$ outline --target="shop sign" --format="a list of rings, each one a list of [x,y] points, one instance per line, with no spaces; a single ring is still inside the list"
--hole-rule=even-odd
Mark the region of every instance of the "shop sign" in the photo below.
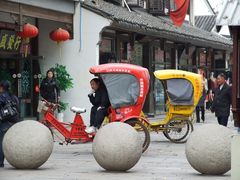
[[[15,31],[1,30],[0,31],[0,50],[3,51],[19,51],[19,50],[21,43],[22,40],[20,36],[17,36]]]

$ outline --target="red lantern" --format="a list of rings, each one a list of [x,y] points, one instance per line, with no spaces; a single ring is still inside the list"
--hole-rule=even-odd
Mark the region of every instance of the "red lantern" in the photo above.
[[[17,34],[19,35],[19,36],[23,38],[32,38],[37,36],[38,34],[38,28],[35,26],[28,23],[27,23],[23,26],[23,30]]]
[[[22,37],[25,41],[25,44],[23,45],[24,47],[24,54],[25,58],[27,56],[29,39],[37,36],[38,34],[38,28],[35,26],[28,23],[27,23],[23,26],[23,30],[20,32],[18,32],[18,36]]]
[[[68,31],[61,28],[59,28],[51,32],[49,36],[50,36],[50,37],[53,41],[57,41],[59,44],[59,42],[68,40],[70,37],[70,35]]]
[[[41,92],[40,91],[39,85],[36,85],[35,88],[35,92],[37,93]]]

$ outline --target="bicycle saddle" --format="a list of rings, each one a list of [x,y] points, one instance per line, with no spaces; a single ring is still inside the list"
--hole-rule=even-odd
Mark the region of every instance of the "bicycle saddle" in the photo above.
[[[82,113],[85,113],[86,112],[86,108],[81,108],[73,106],[73,107],[70,108],[71,111],[75,113],[80,113],[78,114]]]

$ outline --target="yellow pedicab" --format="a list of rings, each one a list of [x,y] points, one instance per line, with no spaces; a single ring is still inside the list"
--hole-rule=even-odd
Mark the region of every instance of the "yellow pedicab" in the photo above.
[[[145,123],[145,127],[146,125],[150,131],[163,132],[166,138],[173,142],[185,142],[190,134],[193,130],[193,126],[191,120],[192,115],[197,104],[202,94],[202,80],[201,75],[194,73],[189,72],[180,70],[159,70],[154,72],[155,77],[160,80],[163,86],[166,96],[167,100],[166,101],[166,105],[167,111],[165,119],[152,123],[149,120],[149,124]]]

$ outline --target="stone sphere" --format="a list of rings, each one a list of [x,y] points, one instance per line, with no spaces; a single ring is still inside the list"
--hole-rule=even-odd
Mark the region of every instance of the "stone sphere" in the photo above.
[[[8,130],[4,137],[3,142],[3,150],[6,160],[14,167],[20,169],[34,169],[39,167],[47,161],[52,152],[53,148],[53,139],[52,135],[50,131],[47,127],[40,123],[36,121],[32,120],[26,120],[15,124]]]
[[[214,175],[220,175],[225,173],[231,169],[231,139],[232,131],[224,126],[213,124],[206,124],[192,132],[186,144],[185,152],[188,161],[193,168],[199,172],[203,174]]]
[[[98,164],[103,168],[110,171],[124,171],[128,170],[134,166],[139,160],[142,154],[142,146],[141,139],[139,135],[135,129],[129,125],[125,123],[118,122],[114,122],[106,125],[101,128],[97,133],[93,141],[93,147],[92,145],[93,153],[94,157]]]

